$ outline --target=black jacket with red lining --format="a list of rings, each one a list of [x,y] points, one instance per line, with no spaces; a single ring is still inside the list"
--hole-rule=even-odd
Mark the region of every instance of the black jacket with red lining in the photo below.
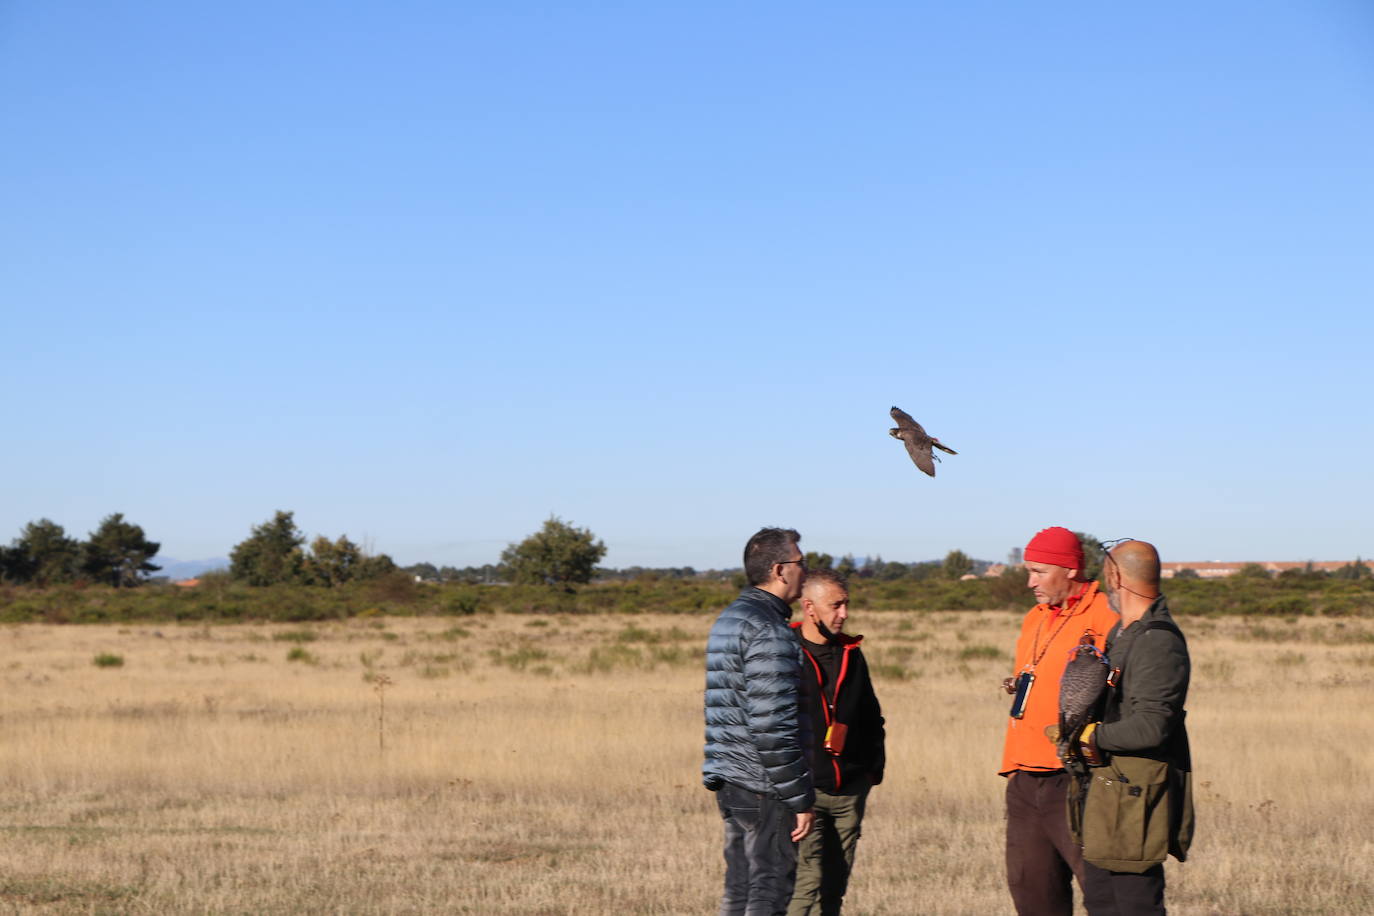
[[[842,794],[866,774],[875,786],[882,781],[885,767],[885,730],[880,705],[874,692],[868,667],[860,647],[862,637],[841,634],[832,642],[840,657],[837,668],[833,714],[825,698],[830,686],[824,666],[813,655],[805,639],[801,639],[803,658],[801,677],[801,711],[810,717],[813,740],[811,751],[813,778],[816,789],[832,794]],[[848,725],[848,733],[842,754],[838,757],[831,756],[824,748],[826,732],[832,721]],[[800,623],[793,623],[792,627],[800,629]]]

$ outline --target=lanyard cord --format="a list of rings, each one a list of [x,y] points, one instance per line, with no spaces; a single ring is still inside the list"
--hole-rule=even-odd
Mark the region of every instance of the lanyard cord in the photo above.
[[[1071,615],[1068,609],[1061,609],[1061,621],[1056,629],[1050,635],[1043,650],[1038,648],[1039,639],[1043,628],[1044,620],[1043,615],[1038,625],[1032,651],[1033,659],[1028,669],[1033,672],[1047,652],[1055,637],[1063,629]]]

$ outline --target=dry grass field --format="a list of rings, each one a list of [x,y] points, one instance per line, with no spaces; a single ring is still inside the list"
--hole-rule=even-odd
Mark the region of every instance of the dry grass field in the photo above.
[[[719,823],[710,794],[700,787],[702,649],[711,616],[477,617],[372,620],[316,625],[5,627],[0,668],[0,911],[68,913],[305,913],[682,914],[713,912],[721,876]],[[1374,913],[1374,752],[1369,680],[1374,674],[1374,620],[1185,619],[1195,666],[1189,721],[1195,754],[1199,826],[1194,858],[1169,867],[1171,913],[1182,914]],[[848,909],[855,914],[1000,914],[1010,912],[1001,867],[1001,780],[996,775],[1007,698],[998,690],[1020,615],[1002,612],[914,614],[857,610],[853,629],[863,633],[890,729],[888,780],[873,794]]]

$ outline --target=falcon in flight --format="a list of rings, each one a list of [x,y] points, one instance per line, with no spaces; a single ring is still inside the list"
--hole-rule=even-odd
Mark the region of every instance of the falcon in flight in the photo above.
[[[891,436],[903,441],[911,459],[920,470],[931,476],[935,476],[935,462],[939,457],[932,454],[932,446],[952,455],[958,453],[926,433],[922,427],[909,415],[894,405],[889,412],[898,426],[889,430]]]

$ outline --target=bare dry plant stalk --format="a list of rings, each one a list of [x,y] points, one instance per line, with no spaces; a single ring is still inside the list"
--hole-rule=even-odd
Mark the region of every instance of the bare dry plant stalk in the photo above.
[[[713,912],[721,881],[720,824],[710,794],[700,787],[702,650],[713,615],[557,618],[511,616],[359,621],[317,626],[310,666],[283,660],[278,626],[4,627],[0,706],[0,909],[28,912],[673,914]],[[1195,755],[1199,836],[1192,860],[1167,866],[1171,912],[1188,915],[1374,912],[1374,800],[1365,785],[1374,763],[1367,681],[1374,672],[1374,620],[1183,620],[1196,666],[1188,720]],[[890,733],[888,779],[872,796],[849,902],[854,914],[1010,914],[1002,867],[1002,780],[996,776],[1007,703],[997,684],[1007,671],[1018,613],[866,613],[859,608],[852,627],[864,634]],[[124,667],[100,669],[89,662],[100,651],[121,654]],[[362,753],[376,728],[385,755]]]
[[[373,679],[373,687],[378,699],[378,745],[380,754],[385,754],[385,690],[394,683],[388,674],[383,673],[376,675]]]

